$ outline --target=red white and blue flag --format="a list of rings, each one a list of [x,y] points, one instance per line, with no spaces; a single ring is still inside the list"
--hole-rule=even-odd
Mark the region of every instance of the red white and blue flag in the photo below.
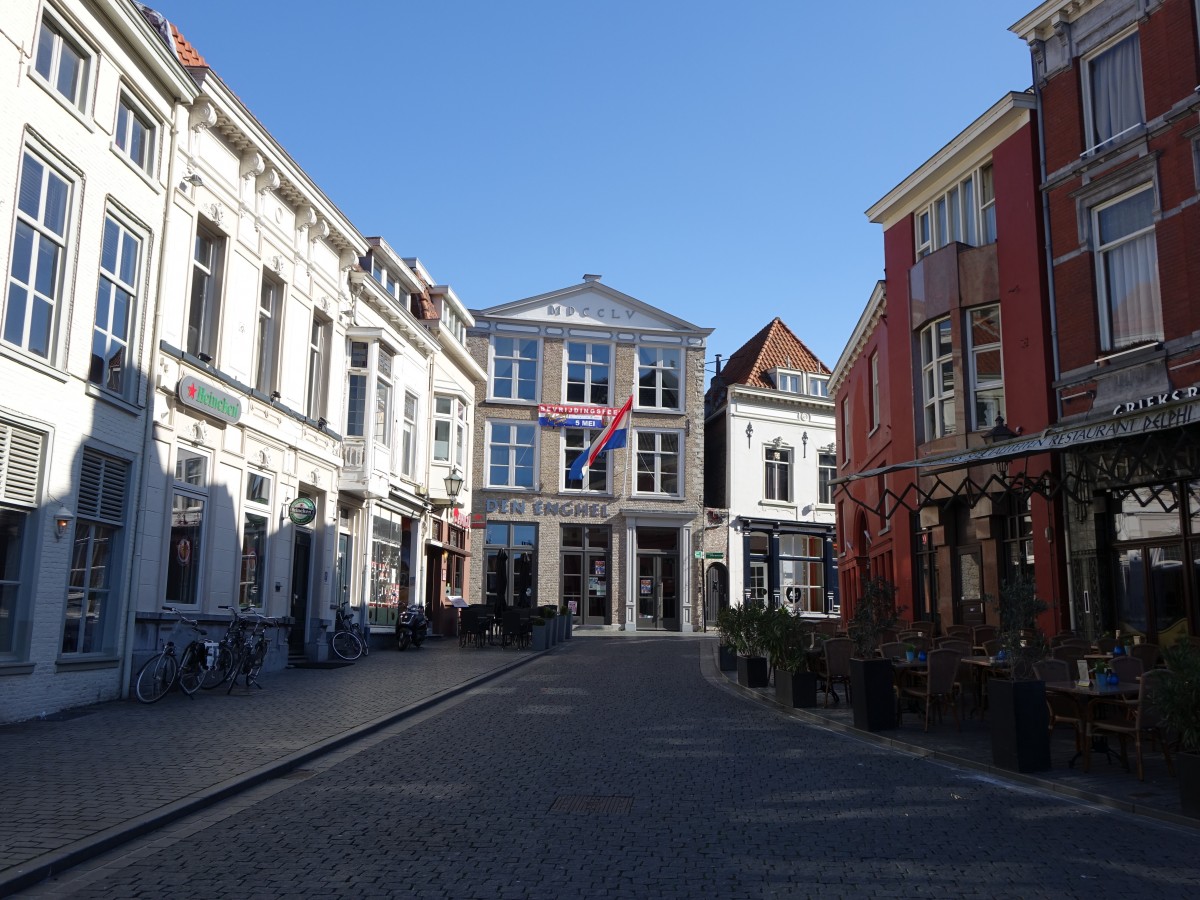
[[[572,480],[582,480],[584,467],[590,468],[600,454],[609,450],[625,447],[627,443],[627,427],[633,400],[632,394],[611,422],[591,445],[583,450],[572,464],[567,477]]]

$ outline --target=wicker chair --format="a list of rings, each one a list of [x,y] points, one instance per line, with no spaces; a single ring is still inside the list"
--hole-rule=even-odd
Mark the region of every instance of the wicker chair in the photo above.
[[[1151,669],[1160,665],[1161,659],[1161,651],[1158,644],[1148,643],[1140,643],[1133,646],[1130,652],[1133,657],[1142,660],[1145,669]]]
[[[973,639],[972,629],[970,626],[958,624],[960,625],[950,625],[945,628],[945,632],[946,636],[965,640],[969,642]]]
[[[991,638],[983,642],[984,655],[990,658],[997,656],[998,652],[1003,648],[1003,644],[999,639]]]
[[[1101,637],[1096,640],[1096,646],[1100,653],[1112,653],[1118,641],[1113,637]]]
[[[914,621],[907,630],[919,632],[921,634],[932,639],[934,632],[934,623],[930,621]]]
[[[912,631],[907,631],[898,636],[899,641],[912,644],[916,650],[930,650],[934,647],[932,639],[918,632]]]
[[[845,684],[848,701],[850,697],[850,661],[853,650],[853,641],[848,638],[832,638],[824,642],[824,656],[822,676],[824,683],[824,706],[828,707],[831,693],[837,703],[837,695],[834,689],[835,683]]]
[[[1049,729],[1051,734],[1058,725],[1067,725],[1073,730],[1076,754],[1082,751],[1086,724],[1078,704],[1070,697],[1056,692],[1046,691],[1046,700],[1049,713]],[[1069,664],[1064,660],[1049,658],[1034,663],[1034,671],[1037,678],[1047,682],[1062,682],[1074,680]]]
[[[969,640],[965,639],[950,637],[939,638],[937,649],[952,649],[958,652],[964,656],[972,656],[973,648]]]
[[[1092,701],[1091,737],[1115,734],[1119,738],[1123,763],[1128,767],[1128,759],[1126,743],[1129,738],[1134,739],[1138,780],[1144,781],[1143,742],[1148,741],[1161,747],[1169,774],[1174,775],[1174,769],[1160,718],[1149,699],[1158,679],[1169,673],[1164,670],[1151,670],[1142,676],[1137,701],[1132,703],[1114,698],[1098,698]],[[1084,771],[1090,771],[1091,740],[1085,740],[1084,745]],[[1103,709],[1109,712],[1108,717],[1098,717],[1095,712]]]
[[[1072,670],[1074,666],[1078,661],[1083,659],[1087,651],[1082,647],[1076,644],[1070,643],[1066,643],[1054,648],[1052,655],[1054,659],[1065,661]]]
[[[974,627],[972,634],[972,638],[975,646],[981,646],[988,640],[996,638],[996,630],[995,626],[989,625],[979,625]]]
[[[1109,666],[1118,676],[1120,682],[1136,683],[1145,671],[1143,660],[1130,656],[1115,656],[1109,662]]]
[[[880,644],[880,655],[886,659],[905,659],[908,643],[900,641],[893,641]]]
[[[948,702],[952,711],[957,729],[961,731],[961,724],[955,700],[958,694],[958,670],[962,654],[956,650],[946,649],[931,650],[927,655],[928,668],[922,683],[904,686],[901,690],[901,697],[910,697],[922,700],[924,704],[925,722],[924,730],[928,731],[933,712],[936,708],[939,721],[941,721],[943,705]]]

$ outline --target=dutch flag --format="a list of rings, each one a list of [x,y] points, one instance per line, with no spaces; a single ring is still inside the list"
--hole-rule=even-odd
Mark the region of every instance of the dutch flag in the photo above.
[[[627,421],[631,411],[633,398],[632,394],[610,424],[602,432],[592,445],[579,454],[569,470],[568,477],[572,480],[582,480],[584,467],[590,468],[598,456],[605,451],[625,447],[627,443]]]

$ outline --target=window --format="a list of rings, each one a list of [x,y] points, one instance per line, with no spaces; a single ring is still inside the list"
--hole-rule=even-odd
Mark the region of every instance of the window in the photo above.
[[[680,409],[680,395],[682,350],[673,348],[638,347],[638,394],[637,405],[641,408]]]
[[[208,496],[208,457],[184,447],[177,447],[168,551],[167,585],[164,600],[168,604],[192,606],[199,602],[201,573],[203,561],[202,549],[203,529]]]
[[[461,468],[465,458],[465,448],[467,431],[466,406],[464,402],[454,397],[440,396],[435,398],[433,446],[433,461],[438,462],[452,462]]]
[[[56,316],[62,299],[67,230],[71,199],[71,186],[66,179],[32,151],[26,150],[22,159],[3,336],[4,341],[48,360],[51,356]]]
[[[565,398],[568,403],[595,405],[608,405],[611,401],[610,389],[612,347],[606,344],[575,342],[567,342],[566,379]]]
[[[325,413],[325,396],[328,380],[328,358],[327,349],[329,337],[330,325],[314,312],[310,329],[310,341],[308,351],[308,364],[306,394],[306,414],[311,419],[321,419]]]
[[[129,463],[85,449],[83,454],[78,500],[78,517],[75,524],[61,652],[65,654],[81,654],[114,651],[116,646],[117,613],[110,599],[115,580],[113,569],[121,555],[115,552],[124,521],[129,468]]]
[[[150,119],[135,106],[128,96],[122,93],[119,99],[114,141],[117,147],[142,171],[150,171],[154,147],[154,129]]]
[[[920,335],[922,370],[922,382],[924,413],[924,439],[929,441],[955,432],[954,376],[952,354],[951,323],[948,317],[933,323],[922,330]]]
[[[29,514],[38,507],[38,488],[43,465],[44,436],[40,433],[0,420],[0,659],[23,657],[27,651],[28,631],[36,581],[27,566],[31,543],[26,540]]]
[[[100,270],[88,381],[122,397],[127,397],[132,387],[132,379],[128,374],[128,355],[131,327],[136,315],[137,284],[139,280],[141,240],[110,214],[105,218],[101,251]]]
[[[34,68],[46,81],[74,107],[82,109],[85,102],[89,59],[76,42],[69,37],[60,25],[44,15],[40,27],[37,44]]]
[[[637,459],[636,482],[636,492],[640,493],[678,496],[680,492],[680,435],[676,432],[637,431],[636,436]]]
[[[1085,93],[1085,112],[1089,152],[1144,123],[1139,40],[1138,34],[1134,32],[1086,60]]]
[[[535,401],[538,395],[539,359],[539,345],[537,339],[494,337],[492,348],[491,398],[500,400]]]
[[[534,465],[537,429],[534,425],[502,422],[491,422],[488,426],[488,438],[487,457],[488,462],[487,487],[503,487],[532,489],[534,485]]]
[[[782,448],[767,446],[765,450],[765,475],[764,498],[768,500],[782,502],[791,502],[791,472],[792,450],[788,448]]]
[[[995,241],[994,194],[992,186],[992,164],[988,163],[960,180],[939,196],[927,207],[916,214],[916,229],[917,259],[921,258],[936,250],[956,242],[978,247]]]
[[[995,425],[997,416],[1003,415],[1004,395],[1000,321],[1000,306],[994,305],[978,309],[968,311],[969,326],[968,331],[973,425],[975,430],[982,430]]]
[[[400,469],[401,473],[410,479],[415,477],[417,438],[418,399],[416,395],[406,391],[404,399]]]
[[[828,386],[829,380],[828,376],[822,376],[810,374],[807,376],[808,386],[808,392],[811,396],[822,397],[829,397],[829,390]]]
[[[466,325],[464,320],[452,307],[446,299],[442,297],[441,304],[440,319],[441,327],[453,334],[460,344],[466,345]]]
[[[850,397],[848,396],[843,398],[841,405],[841,413],[840,420],[843,454],[843,461],[849,461],[851,452],[851,436],[852,432],[851,423],[851,408]]]
[[[1033,526],[1028,496],[1024,497],[1014,493],[1009,493],[1009,509],[1005,517],[1004,564],[1004,573],[1006,581],[1012,581],[1022,576],[1032,579],[1034,574]]]
[[[239,579],[239,605],[244,606],[261,607],[267,598],[266,586],[268,539],[268,525],[270,513],[272,478],[266,474],[251,470],[247,473],[247,484],[243,522],[241,567]]]
[[[778,540],[778,554],[783,603],[790,604],[794,612],[825,613],[824,566],[824,542],[822,538],[814,535],[780,534]]]
[[[265,271],[262,277],[254,353],[254,388],[265,394],[269,394],[276,389],[275,373],[278,362],[281,327],[280,316],[284,289],[282,284],[270,278]]]
[[[346,431],[348,436],[363,437],[365,428],[368,352],[368,343],[355,341],[350,342]]]
[[[392,352],[380,345],[378,364],[378,373],[375,404],[374,441],[385,447],[391,447],[392,427]],[[405,470],[406,474],[412,475],[410,471]]]
[[[834,488],[832,482],[837,476],[836,454],[832,453],[819,452],[818,458],[819,493],[818,502],[822,504],[832,504]]]
[[[11,658],[21,655],[26,638],[21,619],[28,619],[28,611],[22,602],[22,563],[25,556],[26,543],[25,539],[28,512],[0,506],[0,659]],[[28,574],[24,580],[29,583]]]
[[[798,374],[777,372],[775,378],[776,385],[777,389],[783,392],[794,393],[799,393],[801,378]]]
[[[599,453],[593,465],[586,471],[586,480],[569,478],[568,474],[571,467],[580,455],[588,449],[594,441],[599,439],[603,429],[566,428],[562,429],[564,453],[562,468],[562,490],[604,492],[608,490],[608,462],[611,452]]]
[[[881,420],[879,384],[879,361],[877,350],[870,356],[871,402],[870,406],[871,412],[871,431],[878,427]]]
[[[216,337],[221,297],[221,278],[225,241],[219,233],[204,226],[199,226],[195,237],[191,292],[189,300],[185,351],[195,356],[205,355],[211,359],[216,355]]]
[[[1117,350],[1140,343],[1162,339],[1163,331],[1154,225],[1154,187],[1147,185],[1093,210],[1093,232],[1095,236],[1100,300],[1101,336],[1104,350]]]

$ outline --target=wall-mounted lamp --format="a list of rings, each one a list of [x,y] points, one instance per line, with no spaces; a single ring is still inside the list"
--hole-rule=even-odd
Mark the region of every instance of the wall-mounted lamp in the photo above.
[[[65,504],[61,504],[55,515],[55,530],[56,540],[60,540],[66,533],[75,517],[72,511]]]
[[[270,397],[272,402],[276,402],[281,399],[281,395],[280,391],[276,390],[272,391]]]
[[[809,438],[806,431],[804,431],[801,436],[802,448],[802,456],[806,458],[807,445]]]
[[[185,191],[190,187],[196,187],[201,186],[205,183],[202,178],[198,173],[193,172],[183,177],[179,185],[180,190]]]
[[[753,434],[754,430],[753,423],[749,422],[746,427],[746,431],[745,431],[748,441],[748,447],[752,439]]]
[[[322,431],[324,431],[328,424],[328,420],[324,417],[319,417],[317,424],[317,428]]]
[[[464,480],[462,476],[455,466],[445,478],[444,482],[447,495],[451,501],[455,501],[461,490]]]
[[[203,352],[197,353],[197,358],[202,362],[206,364],[211,364],[213,358],[210,354]]]

